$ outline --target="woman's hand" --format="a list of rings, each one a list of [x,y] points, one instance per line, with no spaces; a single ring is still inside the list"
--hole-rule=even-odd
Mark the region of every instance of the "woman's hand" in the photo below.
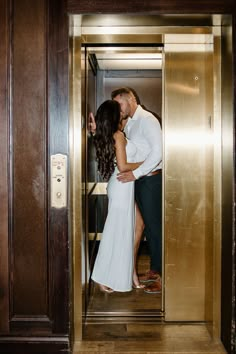
[[[93,136],[96,132],[96,124],[94,114],[91,112],[90,111],[88,118],[88,130]]]

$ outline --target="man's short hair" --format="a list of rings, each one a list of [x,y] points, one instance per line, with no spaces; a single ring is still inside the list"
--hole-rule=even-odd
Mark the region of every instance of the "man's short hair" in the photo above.
[[[137,93],[133,88],[129,87],[127,87],[132,93],[134,96],[136,100],[137,104],[139,104],[140,106],[141,102],[140,99]]]
[[[121,95],[121,96],[124,95],[130,95],[134,97],[138,105],[139,103],[140,105],[140,100],[138,95],[134,89],[129,87],[121,87],[119,88],[118,88],[112,91],[111,96],[111,97],[113,100],[116,96]]]

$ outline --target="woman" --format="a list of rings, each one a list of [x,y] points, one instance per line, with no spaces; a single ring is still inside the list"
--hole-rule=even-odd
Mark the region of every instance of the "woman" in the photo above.
[[[92,275],[92,279],[99,284],[101,290],[106,292],[119,291],[123,292],[132,290],[133,278],[134,256],[134,234],[135,220],[134,216],[135,212],[134,203],[134,182],[124,184],[117,181],[117,173],[135,169],[140,166],[141,162],[135,162],[136,148],[132,142],[126,139],[121,130],[124,122],[120,114],[120,106],[118,102],[111,100],[106,100],[99,108],[95,117],[96,127],[96,134],[94,138],[94,142],[96,150],[96,156],[98,163],[98,169],[104,179],[108,181],[107,191],[108,193],[108,212],[97,257],[95,263]]]

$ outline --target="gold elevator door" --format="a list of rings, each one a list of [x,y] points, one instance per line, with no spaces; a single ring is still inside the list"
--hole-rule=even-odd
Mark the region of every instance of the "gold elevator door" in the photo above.
[[[164,205],[165,263],[165,319],[175,321],[206,321],[206,303],[212,304],[212,295],[213,275],[212,271],[213,251],[213,122],[213,37],[208,35],[193,35],[189,36],[166,34],[165,39],[164,96],[164,182]]]

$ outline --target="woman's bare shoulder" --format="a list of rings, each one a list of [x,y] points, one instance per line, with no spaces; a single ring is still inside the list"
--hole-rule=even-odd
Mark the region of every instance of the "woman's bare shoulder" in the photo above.
[[[115,132],[113,136],[113,137],[117,143],[117,141],[121,142],[126,141],[124,134],[124,133],[119,130]]]

